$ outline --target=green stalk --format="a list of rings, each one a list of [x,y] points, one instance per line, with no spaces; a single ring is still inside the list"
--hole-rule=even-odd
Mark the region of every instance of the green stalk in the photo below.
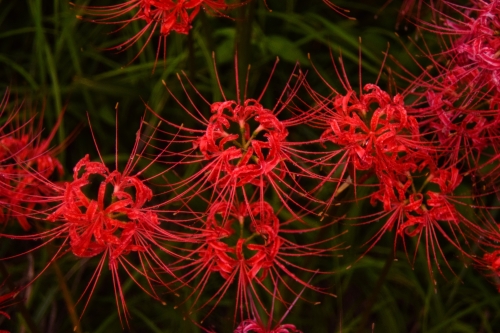
[[[37,58],[38,62],[35,70],[39,70],[41,75],[40,82],[43,86],[45,82],[46,73],[44,69],[48,69],[48,76],[50,77],[55,111],[58,117],[63,110],[62,103],[62,99],[56,63],[57,59],[55,59],[51,48],[46,38],[43,25],[42,0],[30,0],[29,4],[36,31],[35,38],[35,48],[37,51]],[[58,138],[60,143],[65,142],[66,135],[63,123],[61,123],[58,128]],[[65,161],[65,153],[63,149],[59,154],[61,160]]]
[[[73,331],[77,333],[83,333],[80,325],[80,321],[78,316],[76,312],[75,305],[68,287],[64,276],[59,266],[55,260],[52,264],[52,266],[56,274],[57,280],[59,285],[62,292],[62,295],[66,304],[68,311],[73,327]]]
[[[251,61],[251,42],[252,28],[255,15],[255,1],[250,1],[245,5],[246,0],[241,0],[241,5],[238,9],[236,27],[235,48],[238,64],[237,71],[238,69],[238,74],[239,96],[236,98],[242,103],[245,93],[245,83],[249,65]]]
[[[383,286],[387,279],[387,277],[395,257],[394,246],[389,255],[386,260],[385,264],[379,277],[375,287],[372,293],[365,303],[365,308],[362,314],[362,317],[360,323],[356,332],[361,333],[367,332],[366,327],[368,323],[373,308],[376,302],[377,298],[381,291]]]

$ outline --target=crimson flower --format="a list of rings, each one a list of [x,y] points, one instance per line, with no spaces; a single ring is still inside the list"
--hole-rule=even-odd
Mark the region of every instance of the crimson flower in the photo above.
[[[42,118],[36,123],[35,115],[31,115],[25,111],[24,103],[14,103],[13,107],[9,107],[9,93],[7,89],[0,104],[0,117],[3,122],[0,128],[0,201],[2,205],[0,212],[0,222],[7,223],[11,218],[15,218],[21,227],[25,230],[32,228],[27,219],[32,215],[36,206],[43,207],[45,201],[44,197],[49,197],[54,194],[51,187],[46,185],[40,178],[49,178],[56,173],[60,176],[63,172],[62,166],[55,156],[59,150],[63,148],[64,144],[55,148],[50,147],[51,142],[58,129],[62,116],[47,138],[42,139]]]
[[[121,31],[127,25],[135,21],[142,21],[143,27],[136,35],[129,38],[124,42],[113,47],[113,49],[120,50],[125,50],[129,48],[139,40],[142,36],[146,36],[146,41],[139,53],[132,61],[141,53],[158,29],[160,36],[160,41],[157,52],[156,58],[157,60],[163,43],[164,59],[166,55],[166,38],[172,32],[183,34],[188,34],[191,28],[191,24],[201,8],[210,13],[225,17],[224,11],[235,7],[236,6],[227,4],[225,0],[127,0],[120,4],[107,6],[76,6],[90,17],[95,18],[91,20],[92,22],[108,24],[117,24],[122,25]],[[131,19],[126,17],[132,15]]]
[[[420,110],[414,105],[405,105],[406,92],[392,97],[374,84],[366,84],[358,96],[340,70],[334,67],[347,93],[342,94],[330,86],[333,93],[325,97],[310,89],[310,94],[316,103],[320,116],[311,121],[313,126],[324,130],[322,135],[325,151],[318,163],[329,169],[326,180],[335,184],[335,192],[330,193],[330,203],[337,199],[338,192],[354,184],[354,199],[346,199],[338,204],[363,201],[369,199],[371,204],[379,209],[367,215],[355,217],[357,225],[377,223],[382,227],[367,241],[369,251],[389,231],[395,229],[394,249],[400,237],[407,253],[406,237],[416,237],[417,249],[422,241],[431,277],[434,264],[441,273],[440,262],[441,257],[448,266],[440,241],[450,244],[467,257],[471,257],[461,244],[479,241],[491,219],[485,216],[475,216],[471,218],[461,213],[463,208],[470,208],[473,195],[470,190],[458,190],[465,176],[476,167],[473,163],[460,163],[464,160],[473,162],[477,157],[462,157],[464,153],[477,152],[486,147],[488,140],[484,135],[477,132],[488,133],[488,125],[475,128],[449,120],[448,125],[463,133],[456,141],[445,133],[437,133],[435,120],[449,115],[441,111],[441,115],[432,117],[430,110],[426,110],[425,116],[419,115]],[[485,125],[486,121],[479,116],[474,118],[472,113],[467,118],[468,122]],[[356,190],[357,186],[364,186],[362,198],[357,196]],[[463,148],[463,142],[469,142],[476,147]],[[469,166],[463,171],[462,166]],[[449,145],[439,145],[445,142]]]
[[[469,5],[464,6],[444,1],[448,9],[457,14],[458,18],[445,14],[440,10],[436,10],[436,15],[440,16],[439,21],[445,24],[439,25],[435,23],[421,22],[422,28],[440,36],[446,36],[447,38],[442,38],[444,51],[434,56],[428,54],[427,57],[432,58],[433,66],[438,69],[439,75],[426,84],[431,86],[435,84],[434,80],[440,81],[440,85],[444,87],[443,93],[447,90],[455,90],[455,98],[461,98],[463,105],[476,105],[480,102],[488,99],[495,100],[499,99],[500,85],[500,61],[498,55],[498,51],[500,44],[500,39],[497,32],[500,27],[499,16],[500,12],[498,0],[487,1],[479,0],[472,0]],[[444,60],[438,65],[439,59]],[[425,86],[425,82],[419,82]]]
[[[157,216],[152,211],[142,211],[144,204],[152,198],[152,192],[138,177],[123,175],[117,171],[110,172],[102,162],[91,162],[87,154],[83,159],[78,162],[74,169],[73,181],[66,184],[63,202],[56,211],[48,216],[48,220],[52,222],[62,219],[67,224],[71,250],[77,257],[91,257],[107,251],[111,267],[115,266],[117,259],[131,251],[145,252],[148,248],[134,238],[140,229],[145,233],[154,231],[154,227],[159,224]],[[98,191],[97,200],[93,200],[84,193],[85,187],[91,183],[91,177],[102,177]],[[112,188],[111,203],[105,203],[106,192]]]
[[[182,260],[170,267],[183,282],[190,283],[196,279],[198,283],[193,289],[189,297],[194,296],[196,302],[205,288],[210,277],[216,272],[225,280],[217,291],[208,301],[201,305],[200,309],[215,301],[214,307],[218,304],[233,283],[237,284],[237,294],[236,299],[241,318],[245,317],[245,308],[249,316],[249,297],[256,297],[261,302],[256,290],[261,289],[270,294],[265,282],[270,280],[283,285],[296,295],[293,287],[294,283],[324,293],[324,291],[299,278],[298,273],[317,272],[316,268],[308,267],[302,263],[296,263],[294,258],[315,257],[327,256],[335,247],[327,245],[334,237],[317,241],[311,244],[298,244],[288,236],[317,232],[336,222],[326,223],[317,227],[304,228],[298,220],[281,221],[270,204],[262,199],[254,202],[212,202],[209,212],[199,228],[199,232],[193,236],[198,241],[193,243],[194,247],[183,251],[187,253],[181,256],[188,261]],[[283,276],[289,276],[293,283],[286,281]],[[281,302],[285,302],[282,295],[278,297]]]
[[[394,197],[396,195],[403,196],[409,186],[407,174],[434,164],[429,154],[430,145],[422,139],[416,117],[411,115],[411,110],[404,102],[404,95],[398,94],[391,96],[375,84],[366,84],[358,95],[348,82],[341,78],[340,73],[335,67],[346,93],[341,93],[330,86],[334,94],[324,97],[309,88],[310,94],[315,103],[315,108],[319,110],[315,118],[311,119],[311,126],[323,130],[320,139],[324,150],[316,162],[329,172],[324,176],[325,182],[336,184],[333,193],[326,193],[329,207],[341,189],[352,184],[356,195],[356,189],[374,175],[378,179],[382,196]]]
[[[408,116],[402,96],[396,95],[393,99],[376,85],[368,84],[363,89],[367,92],[358,97],[351,91],[344,96],[338,96],[332,101],[333,109],[327,108],[325,117],[330,126],[322,133],[322,139],[330,141],[342,147],[349,155],[345,157],[350,160],[358,171],[372,169],[379,173],[391,170],[402,173],[414,167],[413,163],[404,160],[401,155],[422,147],[418,134],[418,125],[414,117]],[[375,103],[376,107],[374,111],[369,110]],[[365,124],[370,117],[369,125]]]
[[[471,219],[461,213],[461,207],[470,208],[471,194],[461,195],[454,194],[458,186],[462,183],[463,177],[455,167],[448,169],[437,169],[430,174],[417,192],[414,178],[408,178],[408,185],[395,196],[391,195],[392,190],[386,186],[381,186],[381,190],[372,195],[371,202],[375,205],[377,201],[384,203],[384,212],[368,217],[365,223],[377,222],[386,216],[386,220],[382,228],[368,241],[370,250],[384,233],[395,228],[397,236],[401,237],[405,250],[407,249],[405,237],[416,237],[417,243],[415,254],[421,241],[424,242],[429,271],[432,277],[432,265],[435,264],[441,274],[440,262],[439,258],[444,259],[444,263],[452,270],[440,245],[443,241],[453,246],[468,258],[473,258],[461,244],[472,242],[476,242],[485,235],[485,230],[487,222],[478,216]],[[433,184],[433,183],[438,185],[437,189]],[[396,247],[397,237],[394,244]]]
[[[500,293],[500,282],[499,284],[498,280],[500,277],[500,250],[496,249],[491,252],[488,252],[483,255],[483,264],[479,267],[488,271],[487,275],[493,278],[493,281],[495,281],[495,285]]]
[[[312,213],[321,202],[312,195],[306,186],[320,179],[308,166],[311,162],[311,153],[300,148],[310,143],[307,141],[297,142],[289,140],[289,128],[302,125],[313,114],[304,113],[292,115],[289,119],[281,120],[279,116],[288,112],[287,108],[303,83],[303,74],[292,75],[280,98],[272,109],[264,106],[261,100],[269,82],[260,96],[256,99],[249,98],[233,100],[227,98],[221,89],[223,100],[211,103],[202,97],[209,107],[211,116],[205,115],[188,94],[188,99],[195,111],[190,110],[173,95],[189,116],[198,122],[197,126],[189,127],[183,124],[179,125],[151,110],[161,120],[162,126],[157,132],[157,138],[151,139],[150,146],[162,152],[151,155],[167,166],[165,174],[172,170],[177,174],[188,172],[186,176],[177,182],[169,181],[163,194],[171,196],[164,203],[190,202],[202,196],[206,203],[226,201],[230,204],[236,200],[248,201],[252,195],[250,189],[264,193],[268,187],[277,195],[289,211],[294,212],[289,205],[295,205]],[[237,95],[241,94],[237,85]]]
[[[134,175],[133,170],[139,162],[138,140],[132,154],[128,160],[123,172],[118,171],[118,151],[116,151],[116,163],[114,171],[110,171],[102,160],[93,163],[87,155],[78,162],[73,169],[73,179],[62,185],[54,183],[38,174],[37,179],[43,182],[57,194],[45,199],[54,206],[48,209],[37,211],[36,218],[47,222],[48,230],[29,235],[18,236],[12,235],[3,235],[10,238],[27,240],[40,239],[45,241],[37,248],[54,241],[60,241],[59,249],[50,262],[68,252],[79,258],[88,258],[101,256],[95,272],[92,276],[83,294],[89,294],[84,310],[87,306],[105,264],[111,272],[118,311],[122,320],[122,313],[127,321],[128,313],[121,283],[119,271],[123,270],[144,291],[154,298],[159,299],[154,289],[154,285],[166,285],[160,276],[161,273],[173,274],[158,252],[162,252],[177,257],[179,256],[168,249],[168,242],[182,240],[182,236],[174,231],[170,232],[162,224],[167,224],[171,221],[161,216],[157,208],[146,206],[153,197],[153,192],[140,176],[150,166],[152,162]]]

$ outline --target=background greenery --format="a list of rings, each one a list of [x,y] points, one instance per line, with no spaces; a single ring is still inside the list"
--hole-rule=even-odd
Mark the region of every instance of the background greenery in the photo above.
[[[330,59],[341,54],[352,86],[358,87],[358,51],[361,38],[363,83],[374,82],[382,65],[383,54],[387,49],[408,70],[418,72],[417,68],[404,49],[403,44],[413,53],[415,49],[407,39],[416,37],[414,26],[404,22],[396,29],[397,13],[402,1],[393,1],[380,11],[385,1],[335,1],[339,6],[350,9],[351,20],[333,11],[323,1],[267,0],[269,11],[263,1],[255,0],[229,13],[232,18],[214,17],[200,11],[189,36],[171,34],[167,41],[167,58],[155,61],[158,40],[155,36],[134,62],[129,62],[141,51],[143,39],[129,49],[120,51],[108,49],[119,44],[140,29],[140,22],[135,22],[124,29],[113,33],[118,26],[99,24],[77,18],[81,13],[64,0],[0,0],[0,84],[3,91],[9,87],[13,96],[37,112],[44,112],[45,135],[51,130],[61,112],[66,112],[54,144],[59,145],[70,133],[78,133],[60,156],[68,180],[76,162],[88,153],[95,159],[97,154],[88,129],[87,112],[100,150],[106,161],[113,161],[115,148],[114,136],[115,124],[119,128],[119,147],[121,162],[127,159],[147,105],[167,119],[188,124],[191,120],[165,90],[163,80],[183,104],[187,102],[176,75],[184,71],[205,98],[215,101],[221,98],[211,56],[214,51],[221,85],[228,96],[235,96],[234,54],[236,44],[241,71],[250,63],[251,67],[248,96],[261,91],[277,56],[281,59],[263,103],[272,105],[298,61],[303,71],[309,71],[311,84],[321,93],[328,90],[315,74],[308,57],[308,53],[319,73],[333,85],[340,86]],[[335,298],[305,290],[304,296],[309,302],[299,301],[286,319],[305,332],[500,332],[500,297],[496,289],[472,266],[466,267],[458,260],[450,260],[455,273],[437,274],[437,285],[430,279],[424,252],[420,252],[414,264],[408,262],[404,251],[398,248],[397,261],[390,260],[394,235],[388,235],[363,259],[353,264],[366,249],[361,246],[376,231],[376,226],[355,227],[342,223],[331,232],[349,231],[342,241],[354,245],[320,264],[327,270],[333,270],[336,274],[315,278],[314,283],[336,294]],[[105,269],[80,324],[82,332],[201,332],[186,316],[187,303],[174,310],[182,297],[165,295],[166,305],[152,300],[128,280],[123,286],[131,316],[129,327],[121,325],[116,310],[110,273]],[[31,320],[40,332],[72,332],[73,326],[57,275],[57,268],[51,267],[19,297],[25,297],[25,305],[17,304],[9,309],[12,319],[0,318],[0,327],[15,332],[30,332],[26,320]],[[5,262],[2,278],[8,281],[4,288],[26,284],[43,269],[56,249],[47,247]],[[95,261],[66,257],[57,264],[74,301],[78,300],[94,270]],[[232,316],[234,305],[228,296],[203,325],[218,332],[230,332],[234,327]],[[22,243],[1,239],[1,256],[11,255],[33,247],[31,242]],[[398,69],[394,62],[388,61],[380,86],[387,88],[387,68]],[[114,1],[77,2],[81,5],[105,5]],[[76,307],[77,314],[83,311],[85,298]],[[119,102],[118,124],[115,123],[115,106]],[[278,307],[275,314],[278,318],[284,312]],[[434,40],[430,37],[425,40],[432,46]]]

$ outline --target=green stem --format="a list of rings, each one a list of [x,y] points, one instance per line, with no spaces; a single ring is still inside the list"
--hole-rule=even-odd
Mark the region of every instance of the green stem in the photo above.
[[[245,5],[246,0],[241,0],[241,5],[238,9],[238,16],[236,26],[235,48],[237,56],[238,66],[238,77],[237,77],[239,88],[239,96],[237,96],[238,101],[242,102],[245,94],[245,85],[248,68],[251,58],[250,59],[251,47],[251,38],[253,22],[255,14],[255,1],[250,1]]]
[[[57,280],[63,295],[62,295],[66,304],[73,327],[73,331],[77,333],[82,333],[82,330],[80,324],[79,318],[76,312],[75,304],[73,300],[64,276],[59,266],[55,260],[52,264],[52,266],[56,274]]]
[[[188,60],[187,58],[188,65],[187,63],[188,71],[188,75],[190,80],[193,81],[195,76],[196,71],[195,60],[194,39],[193,33],[194,32],[190,31],[187,37],[188,49]]]
[[[362,333],[367,332],[365,328],[368,322],[374,306],[378,296],[379,295],[386,280],[391,267],[394,260],[395,253],[393,248],[387,259],[383,268],[381,274],[378,279],[377,283],[372,293],[368,299],[365,304],[365,309],[362,315],[362,318],[357,330],[358,333]]]

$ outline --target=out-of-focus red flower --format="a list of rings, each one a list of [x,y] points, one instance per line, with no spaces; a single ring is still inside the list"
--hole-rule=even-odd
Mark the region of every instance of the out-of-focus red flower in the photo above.
[[[496,250],[491,253],[486,253],[484,256],[484,260],[487,261],[492,270],[496,273],[499,273],[500,269],[500,250]]]
[[[487,277],[491,278],[492,282],[496,285],[498,291],[500,292],[500,251],[496,245],[494,249],[490,252],[486,252],[483,256],[482,261],[478,266],[479,269],[484,270]],[[498,233],[496,233],[494,238],[498,239]]]
[[[43,180],[52,176],[56,173],[60,176],[63,172],[62,166],[55,156],[62,147],[50,148],[51,142],[58,129],[62,115],[46,139],[42,139],[42,118],[36,123],[35,115],[23,109],[27,106],[14,102],[13,106],[9,104],[9,92],[6,91],[0,105],[0,118],[3,122],[0,128],[0,201],[2,205],[0,212],[0,222],[5,223],[14,217],[25,231],[31,228],[28,218],[33,215],[35,207],[43,208],[47,198],[53,195],[52,187],[48,186]]]
[[[469,105],[478,105],[478,100],[498,99],[500,91],[500,61],[498,55],[498,50],[500,46],[500,37],[498,33],[500,26],[500,3],[496,0],[488,1],[474,0],[465,6],[446,1],[443,2],[450,11],[458,15],[458,18],[445,14],[443,10],[436,10],[436,15],[440,18],[431,23],[423,21],[419,22],[422,28],[440,36],[447,36],[442,38],[444,51],[434,56],[426,55],[433,58],[445,60],[436,68],[443,67],[439,70],[440,74],[436,79],[441,82],[446,90],[456,90],[461,87],[456,96]],[[439,24],[435,22],[442,22],[445,24]],[[428,81],[432,86],[434,82]]]
[[[2,309],[4,309],[15,304],[15,302],[13,302],[14,298],[18,295],[18,291],[13,291],[0,295],[0,315],[5,317],[9,320],[11,318],[9,314],[5,311]],[[0,333],[10,333],[9,331],[0,329]]]
[[[192,26],[191,24],[201,8],[210,13],[221,16],[226,16],[223,12],[236,6],[226,3],[226,0],[127,0],[120,4],[107,6],[76,6],[80,9],[89,17],[92,22],[108,24],[117,24],[122,26],[121,30],[127,25],[135,21],[143,21],[143,28],[134,36],[130,36],[126,41],[113,47],[112,49],[121,50],[127,49],[137,42],[142,36],[146,36],[146,41],[139,54],[151,39],[157,30],[160,35],[160,41],[157,53],[157,60],[162,44],[166,43],[167,36],[172,32],[183,34],[188,34]],[[164,52],[166,52],[166,46],[163,44]]]

